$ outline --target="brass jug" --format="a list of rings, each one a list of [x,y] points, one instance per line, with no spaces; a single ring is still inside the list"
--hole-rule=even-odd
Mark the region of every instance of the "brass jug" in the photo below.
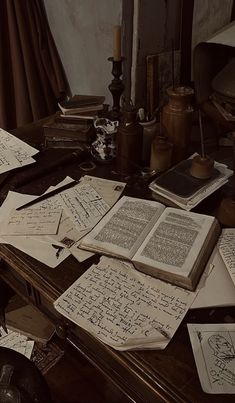
[[[162,114],[162,124],[164,133],[173,144],[173,163],[176,163],[186,158],[189,144],[192,126],[193,111],[193,107],[191,101],[194,91],[191,87],[176,87],[175,89],[169,88],[167,91],[169,98],[168,104],[163,107]]]

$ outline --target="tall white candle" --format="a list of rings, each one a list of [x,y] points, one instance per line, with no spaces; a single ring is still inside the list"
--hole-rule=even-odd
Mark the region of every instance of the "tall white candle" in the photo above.
[[[119,25],[115,26],[114,25],[113,32],[113,57],[114,61],[118,61],[121,60],[121,26]]]

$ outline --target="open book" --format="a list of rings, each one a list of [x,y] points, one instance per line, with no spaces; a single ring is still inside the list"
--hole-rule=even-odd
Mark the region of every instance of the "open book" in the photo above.
[[[145,273],[191,290],[195,288],[220,233],[220,227],[215,217],[180,210],[174,208],[166,207],[162,204],[154,201],[123,196],[95,227],[90,233],[83,238],[80,247],[87,250],[126,259],[131,260],[136,268]]]

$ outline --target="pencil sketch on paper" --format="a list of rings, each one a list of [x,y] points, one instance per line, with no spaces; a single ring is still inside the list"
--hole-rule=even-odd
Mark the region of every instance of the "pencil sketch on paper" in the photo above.
[[[190,337],[199,376],[203,390],[208,393],[235,393],[235,324],[215,324],[211,325],[188,325]]]

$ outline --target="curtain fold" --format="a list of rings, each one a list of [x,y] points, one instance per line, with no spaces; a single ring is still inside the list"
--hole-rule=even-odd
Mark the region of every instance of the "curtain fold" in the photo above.
[[[39,119],[53,113],[57,110],[57,102],[69,92],[67,81],[65,75],[48,23],[45,8],[42,0],[0,0],[0,127],[7,129],[11,129]]]

